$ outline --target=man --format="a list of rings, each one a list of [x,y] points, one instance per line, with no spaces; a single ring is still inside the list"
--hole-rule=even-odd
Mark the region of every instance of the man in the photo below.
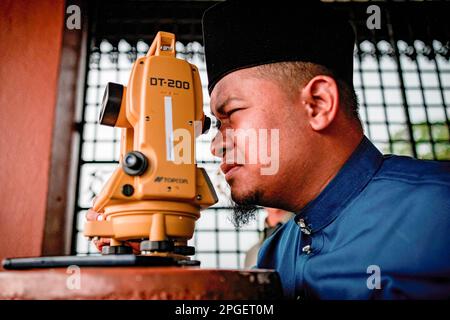
[[[289,298],[357,299],[450,298],[450,164],[395,156],[383,156],[364,135],[352,82],[354,34],[348,22],[325,5],[297,8],[298,4],[271,4],[232,1],[217,4],[206,11],[203,18],[204,42],[212,112],[220,122],[220,139],[213,140],[212,153],[225,159],[221,167],[231,188],[232,199],[236,202],[235,221],[245,222],[253,215],[255,205],[274,207],[294,212],[296,216],[265,241],[259,253],[257,267],[274,269],[279,272],[285,296]],[[261,175],[262,163],[229,163],[226,154],[244,152],[234,139],[227,138],[226,130],[253,129],[279,129],[279,168],[275,175]]]

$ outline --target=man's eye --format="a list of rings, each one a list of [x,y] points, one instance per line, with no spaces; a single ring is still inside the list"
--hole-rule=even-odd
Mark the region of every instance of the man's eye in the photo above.
[[[227,113],[227,117],[229,117],[234,113],[242,109],[237,108],[232,110],[228,112]]]
[[[218,119],[216,119],[216,128],[219,130],[222,124],[222,122]]]

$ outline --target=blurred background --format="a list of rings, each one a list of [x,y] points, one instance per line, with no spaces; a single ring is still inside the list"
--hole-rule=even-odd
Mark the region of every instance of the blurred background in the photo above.
[[[145,55],[157,31],[174,32],[177,38],[177,56],[197,65],[201,73],[205,113],[210,115],[202,37],[201,20],[203,11],[216,1],[115,1],[2,1],[0,27],[0,82],[6,86],[0,89],[1,162],[3,166],[0,176],[3,191],[0,195],[0,257],[13,256],[66,254],[96,254],[97,250],[82,235],[86,211],[118,163],[120,130],[98,125],[97,120],[104,89],[107,82],[127,84],[132,64],[138,57]],[[431,1],[373,2],[381,9],[380,29],[370,29],[367,25],[369,1],[327,1],[329,5],[347,12],[357,32],[357,42],[354,53],[354,82],[360,105],[360,113],[366,134],[382,152],[408,155],[423,159],[450,160],[450,68],[448,3]],[[230,222],[229,190],[219,169],[219,159],[212,156],[208,145],[216,133],[214,129],[197,140],[196,158],[199,166],[205,167],[219,195],[220,202],[203,212],[191,243],[198,250],[195,258],[201,260],[203,267],[219,267],[244,268],[245,253],[260,240],[265,227],[266,212],[261,208],[256,220],[237,231]],[[80,10],[80,28],[69,29],[67,23],[74,11],[67,9],[75,4]]]

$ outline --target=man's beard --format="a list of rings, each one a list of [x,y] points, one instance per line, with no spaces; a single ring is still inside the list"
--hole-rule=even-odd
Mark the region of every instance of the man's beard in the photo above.
[[[260,201],[261,196],[259,192],[254,192],[243,199],[235,200],[233,199],[231,206],[233,210],[232,221],[231,221],[235,227],[235,228],[239,228],[247,224],[251,221],[256,219],[256,214],[259,208],[257,205]]]

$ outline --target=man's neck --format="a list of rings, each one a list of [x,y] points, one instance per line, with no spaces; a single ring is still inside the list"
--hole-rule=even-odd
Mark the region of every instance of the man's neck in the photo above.
[[[321,154],[317,155],[316,161],[308,169],[308,176],[294,190],[301,191],[291,195],[291,199],[288,200],[294,212],[298,212],[319,195],[333,179],[351,156],[360,143],[363,137],[363,133],[362,132],[349,137],[345,137],[345,140],[333,138],[328,138],[321,141]]]

